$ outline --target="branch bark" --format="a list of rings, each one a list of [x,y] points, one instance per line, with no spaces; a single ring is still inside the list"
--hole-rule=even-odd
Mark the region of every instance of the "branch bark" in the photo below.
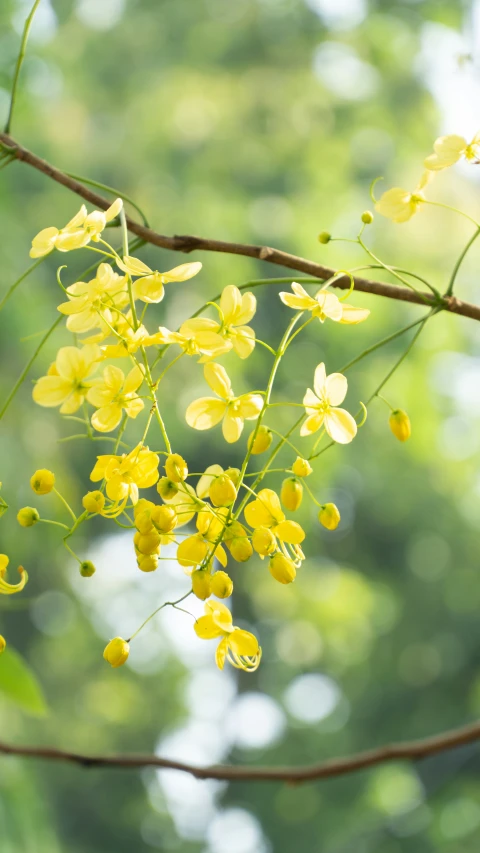
[[[0,742],[0,754],[70,763],[88,768],[132,769],[148,767],[177,770],[188,773],[198,779],[212,779],[228,781],[277,781],[292,784],[299,784],[344,775],[396,760],[418,760],[473,743],[480,739],[480,721],[476,723],[444,732],[440,734],[422,739],[391,744],[345,757],[336,758],[307,766],[291,767],[258,767],[218,765],[203,767],[150,755],[85,755],[53,748],[16,746]]]
[[[149,243],[159,247],[188,254],[194,251],[205,251],[247,256],[300,272],[324,280],[333,276],[336,270],[272,247],[223,241],[188,235],[179,235],[169,236],[163,235],[127,217],[127,224],[129,231]],[[0,137],[0,144],[10,150],[17,160],[26,163],[76,194],[99,209],[107,209],[111,202],[77,180],[70,177],[60,170],[21,145],[9,135],[2,133]],[[355,287],[357,291],[363,292],[409,303],[432,306],[436,304],[435,299],[431,293],[418,293],[403,287],[355,276]],[[464,302],[454,297],[444,297],[443,310],[480,321],[480,306]],[[350,286],[350,279],[346,276],[333,283],[335,287],[347,290]]]

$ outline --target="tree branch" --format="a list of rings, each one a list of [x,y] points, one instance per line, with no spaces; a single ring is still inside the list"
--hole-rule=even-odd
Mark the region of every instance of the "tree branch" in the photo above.
[[[165,236],[127,217],[127,224],[129,231],[147,242],[159,247],[185,253],[196,251],[207,251],[247,256],[291,269],[324,280],[333,276],[336,271],[330,268],[301,257],[270,247],[222,241],[188,235]],[[46,175],[100,209],[107,209],[111,202],[22,146],[7,134],[3,133],[0,137],[0,144],[12,153],[17,160],[24,162]],[[415,304],[435,306],[437,302],[431,293],[419,293],[400,286],[375,281],[360,277],[355,277],[355,289],[359,291]],[[480,306],[470,304],[450,296],[444,297],[442,305],[445,310],[480,321]],[[335,281],[333,286],[342,289],[349,289],[351,282],[349,277],[345,276]]]
[[[308,766],[292,767],[258,767],[218,765],[201,767],[178,761],[161,758],[154,755],[125,755],[107,756],[101,755],[89,756],[47,747],[29,747],[15,746],[0,742],[0,754],[71,763],[85,767],[134,769],[153,766],[158,769],[173,769],[188,773],[198,779],[212,779],[228,781],[277,781],[296,784],[344,775],[391,761],[402,760],[420,760],[442,752],[467,745],[480,739],[480,722],[472,724],[423,739],[391,744],[345,757],[336,758]]]

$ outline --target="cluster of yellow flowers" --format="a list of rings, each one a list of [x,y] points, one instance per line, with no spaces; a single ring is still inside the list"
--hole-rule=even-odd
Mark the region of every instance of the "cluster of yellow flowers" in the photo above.
[[[81,575],[90,578],[96,571],[91,561],[79,559],[70,546],[71,537],[82,523],[99,515],[131,530],[138,568],[145,573],[158,570],[163,546],[175,546],[175,559],[190,580],[182,600],[191,594],[205,602],[205,614],[193,622],[199,639],[219,639],[215,660],[221,669],[225,662],[250,672],[259,666],[262,651],[254,634],[233,625],[232,615],[222,600],[231,597],[234,582],[226,570],[230,559],[244,563],[256,555],[267,562],[271,576],[282,585],[291,583],[305,558],[302,548],[306,531],[286,514],[298,511],[305,493],[317,505],[319,522],[330,531],[341,522],[337,506],[319,502],[305,481],[312,472],[317,446],[324,436],[341,445],[354,440],[359,423],[342,405],[347,393],[347,378],[341,373],[328,374],[324,362],[316,366],[312,385],[298,402],[272,403],[271,396],[277,368],[293,338],[315,319],[351,326],[368,318],[369,310],[351,305],[329,290],[339,273],[311,296],[300,282],[291,282],[291,291],[279,293],[282,303],[294,311],[277,350],[258,340],[250,324],[258,307],[253,293],[229,284],[217,301],[206,304],[216,312],[216,318],[194,315],[173,331],[161,325],[150,331],[145,320],[148,307],[162,302],[168,284],[187,281],[200,271],[201,263],[186,263],[161,273],[129,254],[126,223],[121,199],[117,199],[106,211],[87,212],[85,205],[64,228],[47,227],[32,240],[31,257],[39,258],[54,251],[66,252],[83,248],[101,255],[93,278],[63,287],[58,270],[57,279],[67,298],[57,307],[74,337],[74,345],[61,347],[46,374],[35,381],[32,399],[43,407],[54,407],[84,424],[87,438],[115,431],[113,453],[99,455],[89,477],[98,487],[83,495],[83,510],[77,515],[57,489],[53,472],[43,468],[33,474],[30,485],[37,495],[57,494],[72,521],[65,525],[64,546],[78,562]],[[190,403],[184,415],[188,426],[202,432],[220,424],[225,441],[231,446],[241,440],[246,420],[256,421],[237,466],[225,469],[212,463],[201,473],[190,474],[186,460],[170,446],[157,395],[159,386],[166,373],[184,356],[195,358],[202,366],[204,379],[215,396],[203,396]],[[245,360],[254,352],[257,341],[269,350],[274,360],[265,389],[236,395],[225,367],[215,360],[230,352]],[[285,436],[263,421],[275,405],[298,406],[301,416]],[[296,452],[284,470],[286,476],[278,493],[262,484],[281,448]],[[116,637],[107,645],[103,656],[115,668],[128,659],[130,639]],[[389,421],[393,432],[403,442],[411,433],[407,414],[395,409]],[[124,246],[121,255],[104,239],[104,228],[120,221]],[[22,507],[16,516],[21,526],[30,527],[45,520],[35,507]],[[16,592],[27,582],[23,569],[21,583],[10,587],[3,579],[8,559],[0,555],[0,592]],[[147,443],[150,427],[156,420],[166,449],[152,451]],[[125,429],[143,411],[145,420],[134,442],[125,444]],[[269,451],[276,435],[277,440],[260,472],[250,473],[251,459]],[[296,428],[302,441],[316,435],[308,450],[298,451],[290,437]],[[169,347],[180,348],[165,367],[163,356]],[[141,496],[142,491],[155,488],[159,498]],[[123,359],[127,370],[114,363]]]

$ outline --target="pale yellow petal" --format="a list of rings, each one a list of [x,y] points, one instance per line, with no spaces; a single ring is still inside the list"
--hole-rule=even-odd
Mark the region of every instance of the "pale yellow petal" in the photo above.
[[[204,376],[211,389],[220,397],[224,399],[232,398],[233,394],[231,383],[227,373],[224,367],[220,365],[211,363],[205,365],[204,370]]]
[[[202,262],[190,262],[178,266],[166,272],[160,274],[164,283],[176,281],[184,281],[189,279],[199,273],[202,268]]]
[[[38,380],[33,389],[33,398],[36,403],[45,407],[53,407],[61,405],[68,397],[72,390],[72,385],[70,380],[57,376],[44,376]]]
[[[99,432],[109,432],[115,429],[120,423],[122,416],[122,406],[118,403],[112,403],[98,409],[92,416],[91,419],[92,426]]]
[[[370,314],[370,310],[342,303],[342,316],[339,323],[346,324],[357,324],[362,322],[367,319]]]
[[[199,398],[191,403],[188,407],[185,415],[187,424],[195,429],[200,430],[210,429],[221,421],[226,411],[226,402],[213,398]]]
[[[334,408],[325,415],[325,427],[328,434],[332,440],[341,444],[346,444],[351,442],[355,436],[357,431],[357,426],[355,420],[346,410],[339,408]]]
[[[228,443],[235,443],[240,437],[244,427],[244,421],[243,417],[236,415],[228,408],[223,420],[222,427],[223,436]]]
[[[314,390],[317,396],[322,399],[324,392],[325,388],[326,376],[326,369],[324,363],[320,363],[315,369],[314,380]]]
[[[324,420],[324,414],[311,414],[302,425],[300,431],[300,435],[303,437],[308,436],[313,434],[319,430],[323,424]]]
[[[325,396],[331,406],[337,406],[341,404],[345,398],[346,394],[347,394],[348,384],[346,377],[342,374],[338,373],[333,373],[326,377],[325,384]]]

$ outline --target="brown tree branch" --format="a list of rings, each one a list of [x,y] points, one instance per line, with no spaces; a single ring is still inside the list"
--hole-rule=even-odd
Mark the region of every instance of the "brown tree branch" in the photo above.
[[[258,767],[218,765],[203,767],[150,755],[125,755],[107,756],[101,755],[89,756],[47,747],[29,747],[15,746],[0,742],[0,754],[72,763],[86,767],[133,769],[147,767],[179,770],[190,774],[197,779],[212,779],[230,781],[277,781],[296,784],[340,776],[395,760],[420,760],[442,752],[467,745],[480,739],[480,722],[422,739],[391,744],[345,757],[336,758],[308,766],[292,767]]]
[[[208,251],[247,256],[300,272],[324,280],[335,275],[335,270],[309,260],[271,247],[214,240],[190,235],[164,236],[128,217],[127,224],[129,231],[147,242],[159,247],[185,253],[196,251]],[[0,137],[0,144],[11,151],[16,159],[26,163],[75,193],[100,209],[107,209],[111,202],[77,180],[70,177],[21,145],[4,132]],[[434,306],[437,302],[431,293],[419,293],[404,287],[375,281],[361,277],[355,277],[355,288],[359,291],[415,304]],[[467,303],[451,296],[443,299],[444,310],[480,321],[480,306]],[[333,283],[335,287],[347,290],[350,286],[350,279],[346,276]]]

